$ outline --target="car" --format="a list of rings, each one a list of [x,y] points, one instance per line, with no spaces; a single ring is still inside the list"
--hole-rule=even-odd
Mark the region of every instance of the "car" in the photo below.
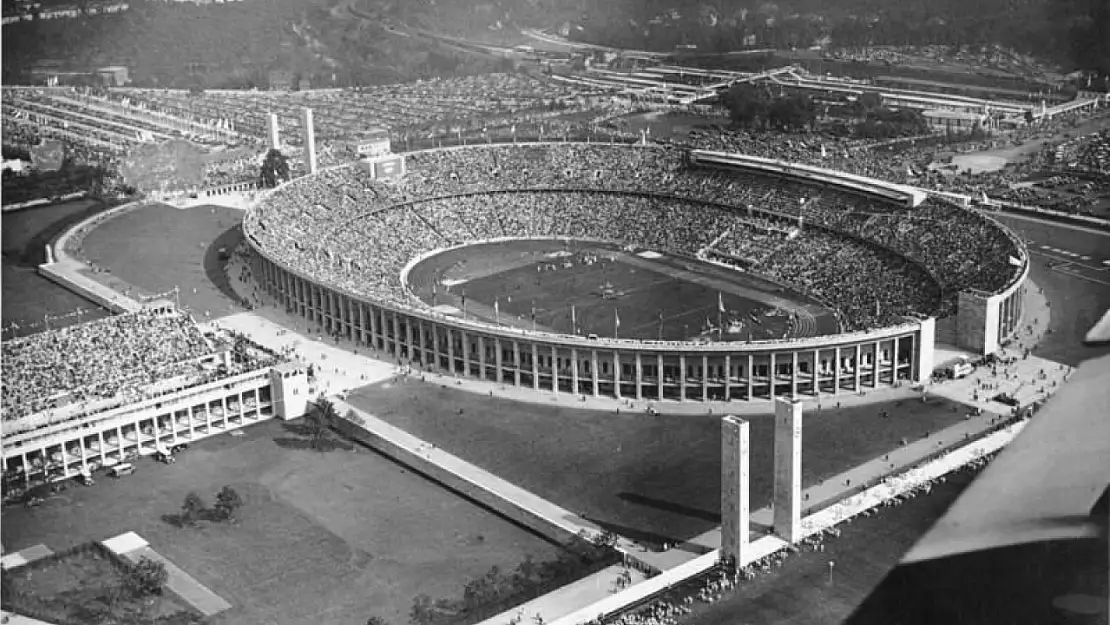
[[[109,468],[108,473],[111,477],[118,478],[124,476],[133,474],[135,470],[135,466],[130,463],[121,463]]]

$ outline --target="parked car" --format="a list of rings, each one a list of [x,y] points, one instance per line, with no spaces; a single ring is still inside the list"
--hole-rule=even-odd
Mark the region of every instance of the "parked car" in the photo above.
[[[118,478],[124,476],[133,474],[135,470],[135,466],[130,463],[121,463],[109,468],[108,473],[111,477]]]

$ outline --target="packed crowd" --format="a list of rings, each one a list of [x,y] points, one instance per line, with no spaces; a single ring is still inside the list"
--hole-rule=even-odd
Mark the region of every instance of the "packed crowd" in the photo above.
[[[409,154],[405,179],[389,183],[374,181],[359,167],[339,168],[279,189],[245,219],[246,232],[280,261],[366,296],[407,305],[414,304],[399,277],[404,264],[421,253],[465,241],[496,237],[549,236],[594,238],[687,254],[718,252],[718,257],[745,259],[745,264],[813,295],[842,312],[844,328],[863,329],[890,324],[910,315],[953,309],[955,291],[971,288],[992,292],[1007,286],[1017,271],[1007,257],[1020,255],[1016,242],[988,219],[944,203],[929,201],[911,210],[826,189],[750,174],[688,168],[680,150],[593,144],[483,146]],[[389,245],[367,248],[365,241],[389,241]]]
[[[155,91],[113,93],[112,98],[127,99],[130,106],[143,105],[148,109],[185,117],[195,116],[229,120],[236,131],[259,137],[268,136],[268,114],[277,113],[285,141],[292,145],[300,145],[301,109],[312,107],[317,141],[343,142],[360,132],[377,128],[389,128],[398,139],[407,130],[416,138],[435,128],[452,135],[456,130],[488,125],[499,116],[515,114],[526,109],[538,110],[556,101],[586,101],[603,92],[598,89],[560,84],[521,74],[488,74],[345,90],[322,90],[285,94],[277,92],[208,92],[201,94]]]
[[[1054,156],[1058,165],[1071,171],[1103,176],[1110,175],[1110,129],[1097,132],[1070,140],[1057,147]]]
[[[199,359],[213,354],[213,348],[195,323],[184,314],[165,314],[142,311],[108,318],[33,335],[3,343],[2,348],[5,369],[2,384],[3,418],[9,431],[13,422],[41,413],[117,397],[122,394],[140,392],[144,387],[196,371]]]

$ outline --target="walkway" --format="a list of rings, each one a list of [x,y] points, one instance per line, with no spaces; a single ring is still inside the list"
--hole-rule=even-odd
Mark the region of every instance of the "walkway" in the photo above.
[[[153,550],[146,541],[132,531],[128,533],[103,541],[104,546],[118,555],[134,563],[138,563],[142,557],[146,557],[164,564],[168,574],[167,588],[207,617],[231,608],[230,604],[201,584],[194,578]]]

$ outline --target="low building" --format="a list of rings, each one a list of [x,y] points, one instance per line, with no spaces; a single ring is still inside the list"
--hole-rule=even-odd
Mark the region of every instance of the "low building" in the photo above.
[[[945,110],[926,110],[921,113],[931,129],[940,132],[967,132],[979,128],[985,128],[988,124],[989,118],[987,114]]]
[[[240,336],[202,329],[165,301],[144,310],[5,342],[5,381],[22,381],[22,396],[5,389],[2,451],[4,499],[16,498],[33,486],[74,478],[177,446],[276,417],[290,419],[304,415],[310,396],[307,365],[282,361],[278,355]],[[134,356],[105,364],[104,350],[120,344]],[[43,364],[67,362],[63,372],[43,373]],[[83,358],[75,358],[71,351],[78,341],[89,350]],[[60,352],[51,356],[51,345]],[[168,347],[152,349],[159,342]]]

